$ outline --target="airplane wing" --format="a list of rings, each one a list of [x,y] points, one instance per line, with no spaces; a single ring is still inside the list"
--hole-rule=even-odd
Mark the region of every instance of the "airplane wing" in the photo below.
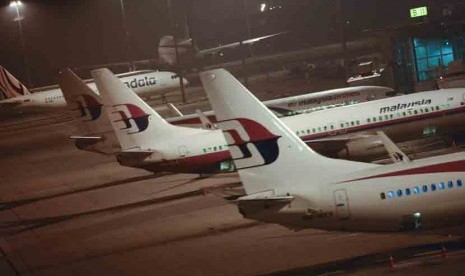
[[[225,49],[238,47],[242,44],[252,44],[258,42],[262,40],[281,35],[286,33],[288,32],[281,32],[273,34],[249,39],[240,42],[236,42],[212,48],[201,50],[198,51],[198,55],[202,55],[201,56],[218,52]]]
[[[217,129],[217,128],[208,118],[203,112],[198,109],[194,112],[196,112],[202,124],[202,129],[211,130]]]
[[[345,137],[333,137],[311,140],[304,140],[305,143],[313,149],[318,152],[322,152],[327,153],[330,155],[338,152],[346,147],[347,143],[357,140],[366,138],[376,136],[376,134],[366,133],[362,133],[358,134]]]
[[[173,104],[171,103],[167,103],[167,106],[171,113],[175,116],[182,117],[183,115],[181,111]]]
[[[407,163],[411,162],[410,158],[382,131],[378,131],[377,133],[384,145],[389,154],[389,155],[394,163],[398,163],[400,162]]]
[[[7,102],[0,102],[0,108],[13,108],[18,106],[22,104],[24,102],[20,101],[11,101]]]

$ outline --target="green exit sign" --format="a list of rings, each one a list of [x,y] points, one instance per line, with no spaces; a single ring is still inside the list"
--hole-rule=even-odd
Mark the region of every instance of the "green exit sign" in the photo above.
[[[410,17],[412,18],[426,16],[428,15],[428,11],[426,6],[422,7],[421,7],[410,9]]]

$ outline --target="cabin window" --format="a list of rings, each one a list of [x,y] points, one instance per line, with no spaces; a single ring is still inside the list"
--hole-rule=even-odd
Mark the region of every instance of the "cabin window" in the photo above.
[[[445,183],[444,182],[440,182],[438,185],[439,189],[442,190],[445,188]]]
[[[310,134],[310,129],[307,129],[307,134]]]
[[[344,126],[344,124],[342,123],[340,125],[342,129]]]
[[[436,184],[432,183],[434,184],[431,184],[431,189],[432,191],[436,191]]]
[[[217,147],[216,146],[212,149],[215,151],[217,151]]]
[[[448,181],[448,188],[451,188],[449,189],[453,188],[453,181]]]
[[[410,196],[411,192],[410,188],[406,188],[405,191],[406,196]]]
[[[332,129],[334,129],[334,126],[332,125],[329,127]]]
[[[382,121],[382,118],[384,117],[380,116],[378,117],[379,121]]]
[[[373,117],[373,122],[376,122],[376,117]]]
[[[386,197],[386,196],[384,192],[383,191],[380,195],[380,197],[383,201]]]
[[[423,110],[426,112],[428,112],[429,111],[427,107]]]
[[[324,130],[326,131],[327,130],[327,126],[324,126]]]
[[[312,132],[315,133],[316,131],[315,127],[314,129],[313,127]]]
[[[406,112],[402,112],[403,116],[405,117],[406,116]]]
[[[424,193],[428,192],[428,186],[427,185],[423,185],[422,188],[423,192],[426,192]]]
[[[352,121],[351,124],[353,126],[356,124]]]
[[[204,147],[203,149],[203,153],[206,153],[206,149]]]
[[[419,187],[414,187],[413,190],[414,194],[419,194],[420,190]]]
[[[385,120],[388,120],[389,119],[388,115],[385,115]]]
[[[436,106],[436,111],[439,111],[440,110],[439,106]]]
[[[370,117],[369,119],[368,117],[367,122],[370,123],[371,119],[370,121]]]
[[[391,199],[394,198],[394,192],[393,191],[389,191],[388,193],[388,197]]]
[[[221,149],[222,151],[222,146],[221,145],[218,147],[220,151]]]
[[[458,187],[462,187],[462,180],[460,179],[458,180],[457,181],[457,185]]]
[[[390,114],[390,119],[393,119],[394,115],[392,114]]]
[[[413,111],[415,115],[419,112],[416,110]]]
[[[400,188],[397,192],[398,197],[401,197],[403,192],[402,191]]]
[[[357,119],[356,124],[359,125],[360,123],[359,119],[358,121]]]

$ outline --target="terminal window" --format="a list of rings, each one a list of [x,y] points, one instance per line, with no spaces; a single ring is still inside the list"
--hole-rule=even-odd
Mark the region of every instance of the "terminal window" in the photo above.
[[[425,81],[437,78],[443,74],[450,62],[454,61],[454,49],[452,41],[448,39],[438,38],[415,38],[413,39],[417,76],[417,81]]]

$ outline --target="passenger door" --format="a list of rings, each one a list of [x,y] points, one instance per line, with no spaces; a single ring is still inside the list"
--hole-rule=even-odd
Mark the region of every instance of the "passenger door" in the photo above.
[[[349,218],[350,214],[349,207],[349,202],[346,190],[342,189],[334,191],[335,209],[337,218],[341,219],[345,219]]]

